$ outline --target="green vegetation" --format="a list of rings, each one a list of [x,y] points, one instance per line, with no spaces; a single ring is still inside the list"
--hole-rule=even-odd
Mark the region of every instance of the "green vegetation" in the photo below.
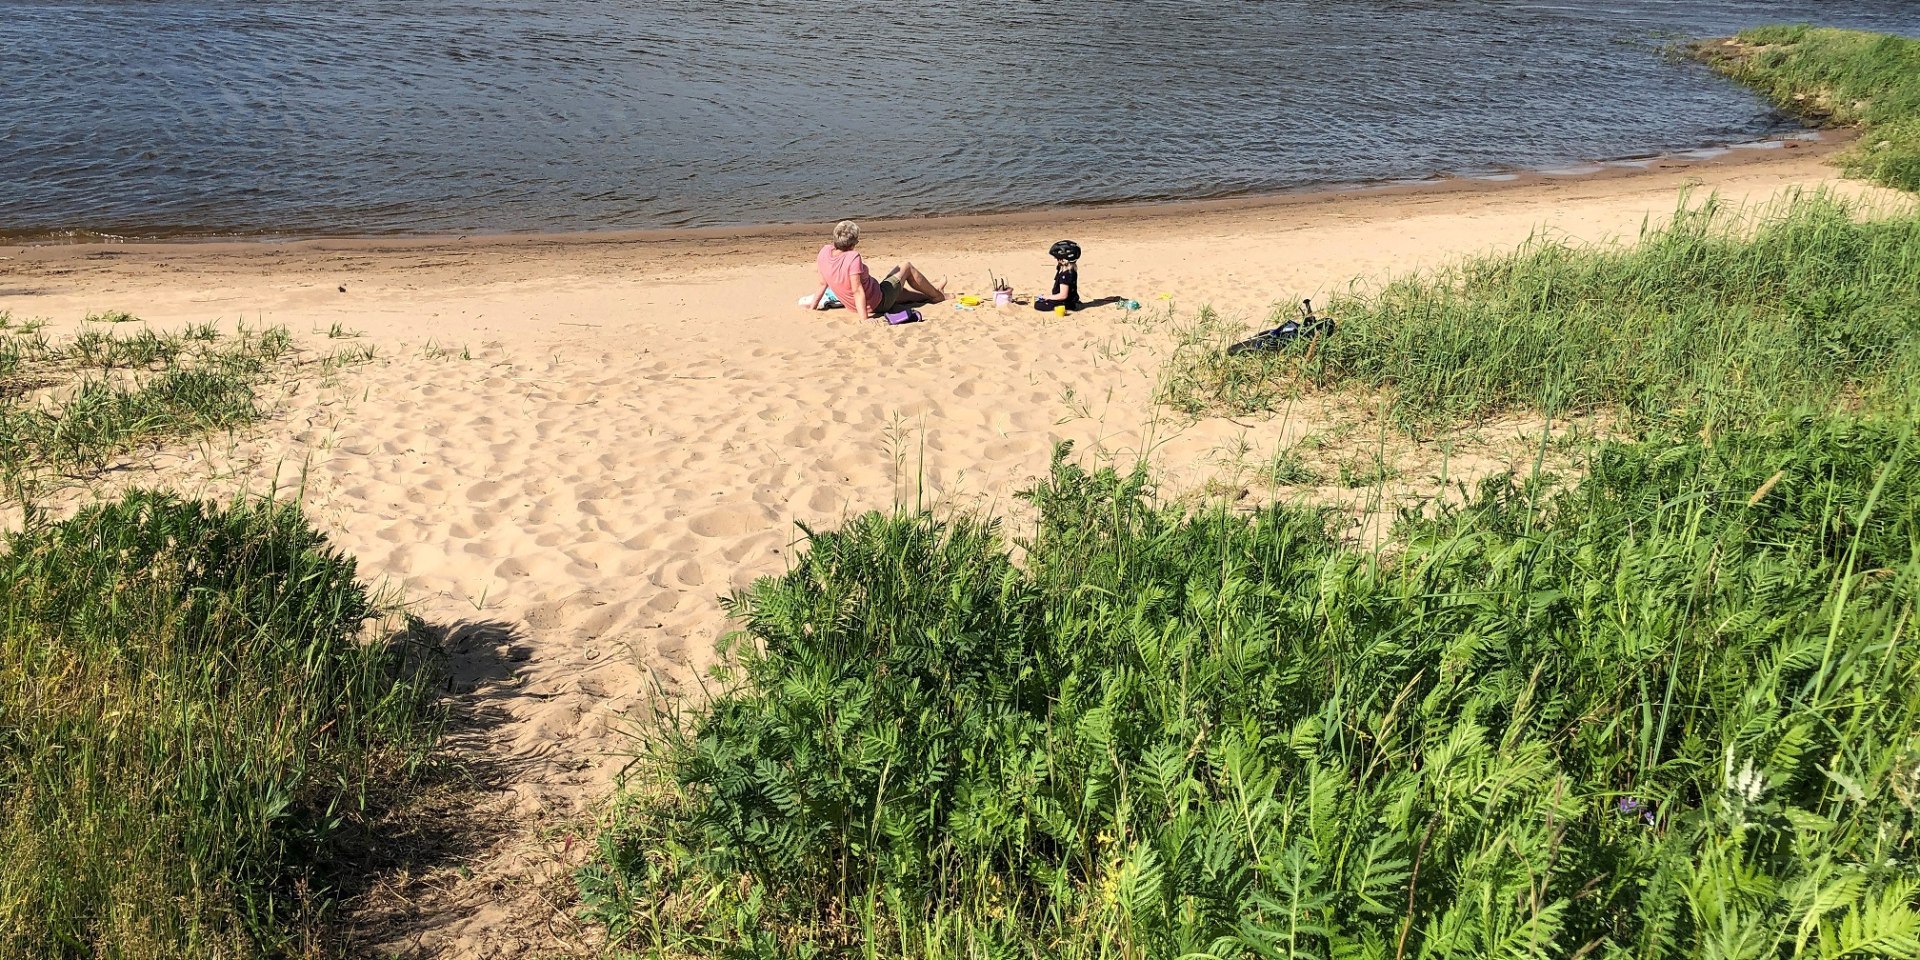
[[[222,509],[161,493],[137,492],[73,518],[13,534],[0,556],[0,848],[0,956],[55,958],[239,957],[307,951],[310,921],[327,907],[326,867],[343,824],[359,815],[370,780],[401,776],[428,728],[422,711],[429,691],[396,651],[362,637],[375,608],[354,578],[354,561],[331,549],[291,506],[249,502]]]
[[[1324,477],[1296,450],[1289,449],[1278,454],[1269,466],[1266,476],[1267,481],[1277,486],[1318,485],[1324,481]]]
[[[1731,41],[1695,46],[1694,52],[1722,72],[1753,87],[1785,109],[1821,125],[1860,127],[1861,143],[1843,158],[1847,172],[1899,189],[1920,190],[1920,40],[1883,34],[1804,26],[1777,26],[1745,31]]]
[[[1313,359],[1307,347],[1280,352],[1229,356],[1225,346],[1244,335],[1242,329],[1208,307],[1202,307],[1192,322],[1181,329],[1174,362],[1167,367],[1156,400],[1191,418],[1273,413],[1297,395],[1299,374]],[[1270,319],[1273,325],[1283,321],[1285,311],[1277,307]],[[1318,346],[1311,346],[1312,354],[1317,354]]]
[[[1399,421],[1422,429],[1523,408],[1557,415],[1606,406],[1642,416],[1686,408],[1734,418],[1786,405],[1865,397],[1911,372],[1920,351],[1920,216],[1865,218],[1837,198],[1810,194],[1748,218],[1712,200],[1680,207],[1671,223],[1645,230],[1634,246],[1585,246],[1539,237],[1512,253],[1485,256],[1334,301],[1328,308],[1341,327],[1309,357],[1288,353],[1227,358],[1222,335],[1197,339],[1181,350],[1169,374],[1162,399],[1191,414],[1271,411],[1301,386],[1385,392]]]
[[[1041,515],[1018,566],[990,523],[871,515],[812,539],[796,568],[736,599],[748,632],[735,679],[684,732],[658,731],[583,883],[589,907],[632,947],[671,954],[946,956],[1910,956],[1920,949],[1920,871],[1913,805],[1920,794],[1920,655],[1906,636],[1920,579],[1920,465],[1904,418],[1844,416],[1783,419],[1703,441],[1695,429],[1604,448],[1584,485],[1544,499],[1524,486],[1491,485],[1468,506],[1408,527],[1392,562],[1339,547],[1316,512],[1283,505],[1249,517],[1155,509],[1142,480],[1060,465],[1031,498]]]
[[[372,632],[376,607],[355,579],[355,562],[331,549],[292,506],[250,502],[221,507],[140,490],[55,523],[38,497],[48,475],[95,470],[133,448],[246,424],[261,415],[255,392],[293,354],[284,329],[222,333],[204,323],[178,333],[114,332],[91,325],[132,323],[127,313],[97,314],[70,340],[50,341],[39,325],[0,314],[0,470],[24,524],[0,545],[0,852],[0,956],[48,958],[181,958],[313,955],[335,892],[342,840],[366,814],[370,785],[404,780],[432,732],[428,684],[405,649]]]
[[[62,342],[51,342],[35,324],[21,323],[0,312],[0,471],[13,480],[29,472],[52,470],[70,472],[102,468],[112,457],[144,444],[240,426],[259,416],[253,393],[274,365],[292,353],[293,342],[284,329],[240,330],[226,338],[207,325],[165,335],[144,329],[127,336],[89,328]],[[124,313],[89,319],[121,323]]]
[[[1339,464],[1338,482],[1341,487],[1351,489],[1382,486],[1400,476],[1398,471],[1390,465],[1376,459]]]

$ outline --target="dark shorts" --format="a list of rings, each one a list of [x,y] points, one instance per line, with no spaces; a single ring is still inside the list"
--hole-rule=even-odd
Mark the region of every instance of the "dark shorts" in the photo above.
[[[903,291],[902,282],[898,276],[890,276],[880,282],[880,294],[879,303],[873,309],[875,314],[882,314],[893,312],[898,305]]]

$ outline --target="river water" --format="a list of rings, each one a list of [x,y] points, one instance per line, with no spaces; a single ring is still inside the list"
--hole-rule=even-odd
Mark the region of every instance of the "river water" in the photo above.
[[[1078,3],[984,0],[879,4],[824,0],[0,0],[0,233],[17,236],[271,236],[629,229],[965,212],[1272,191],[1564,165],[1765,137],[1792,127],[1751,94],[1660,52],[1663,42],[1770,22],[1809,21],[1910,33],[1920,30],[1920,4],[1910,0],[1098,0]]]

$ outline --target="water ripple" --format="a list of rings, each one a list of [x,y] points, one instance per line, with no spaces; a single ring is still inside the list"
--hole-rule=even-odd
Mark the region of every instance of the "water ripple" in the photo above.
[[[0,0],[0,224],[10,234],[239,235],[608,229],[941,213],[1233,193],[1578,164],[1754,138],[1784,128],[1783,120],[1748,93],[1658,53],[1662,38],[1722,33],[1763,21],[1807,20],[1913,33],[1920,23],[1911,0],[1533,0],[1137,0],[1124,4],[1037,4],[1024,0],[946,0],[876,6],[846,0],[612,1],[596,0],[369,0],[325,5],[295,0]]]

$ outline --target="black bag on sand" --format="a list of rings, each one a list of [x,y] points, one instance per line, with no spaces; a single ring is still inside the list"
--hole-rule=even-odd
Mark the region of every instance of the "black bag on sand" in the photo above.
[[[1248,353],[1277,351],[1302,341],[1309,342],[1332,335],[1335,331],[1335,325],[1331,319],[1318,317],[1313,314],[1310,300],[1304,300],[1304,316],[1297,320],[1289,320],[1277,327],[1263,331],[1250,338],[1231,345],[1227,350],[1228,356],[1236,356]]]

